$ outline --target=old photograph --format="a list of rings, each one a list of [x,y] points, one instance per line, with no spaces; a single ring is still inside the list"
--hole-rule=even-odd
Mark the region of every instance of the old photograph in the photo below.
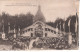
[[[0,50],[78,50],[79,48],[79,0],[0,0]]]

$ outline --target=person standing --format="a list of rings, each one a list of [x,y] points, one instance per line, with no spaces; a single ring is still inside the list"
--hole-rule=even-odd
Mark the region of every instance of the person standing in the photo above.
[[[28,43],[26,43],[27,45],[27,49],[29,49],[30,40],[29,38],[26,42]]]

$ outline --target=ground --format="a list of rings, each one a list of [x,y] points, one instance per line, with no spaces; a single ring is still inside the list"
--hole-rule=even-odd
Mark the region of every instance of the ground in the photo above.
[[[11,50],[12,49],[12,45],[0,45],[0,50]]]
[[[0,40],[0,50],[11,50],[12,49],[12,45],[11,42],[2,40],[1,38]]]

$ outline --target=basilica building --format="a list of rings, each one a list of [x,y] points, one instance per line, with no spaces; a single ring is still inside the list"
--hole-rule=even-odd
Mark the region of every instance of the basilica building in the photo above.
[[[44,16],[41,10],[41,8],[42,7],[38,6],[38,10],[36,14],[33,19],[33,24],[32,25],[21,30],[21,36],[28,37],[59,37],[61,35],[59,34],[60,30],[59,32],[57,28],[54,28],[46,24],[46,21]]]

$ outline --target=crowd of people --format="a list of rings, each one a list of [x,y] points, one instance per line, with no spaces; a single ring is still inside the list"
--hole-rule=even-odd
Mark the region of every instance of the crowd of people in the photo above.
[[[32,44],[33,48],[37,48],[42,49],[40,48],[46,49],[44,48],[51,49],[67,49],[71,47],[68,45],[68,39],[64,38],[65,37],[61,38],[53,37],[54,38],[44,37],[46,38],[41,37],[40,36],[36,42],[35,40]],[[17,39],[13,39],[12,43],[13,41],[13,44],[12,49],[19,48],[20,50],[23,49],[21,50],[25,49],[29,49],[30,41],[33,39],[31,38],[15,38]],[[34,39],[36,40],[36,38]]]
[[[38,48],[44,48],[45,50],[45,48],[58,49],[68,49],[69,48],[68,41],[67,39],[63,38],[59,39],[61,38],[57,38],[56,37],[52,38],[40,38],[39,41],[35,42],[35,46]]]
[[[13,38],[8,40],[12,42],[12,50],[18,50],[18,49],[22,50],[29,49],[30,38],[26,38],[22,37],[23,38]]]

